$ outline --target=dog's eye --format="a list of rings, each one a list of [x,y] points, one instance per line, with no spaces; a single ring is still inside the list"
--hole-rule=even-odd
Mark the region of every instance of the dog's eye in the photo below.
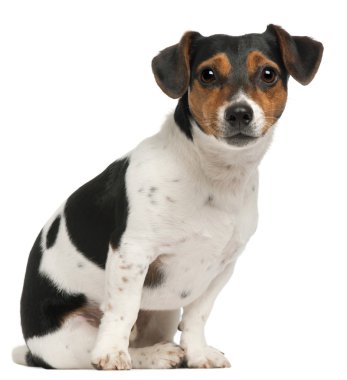
[[[202,82],[208,84],[209,84],[215,81],[216,79],[216,77],[214,72],[211,68],[207,68],[203,70],[202,71],[200,77]]]
[[[274,84],[277,79],[277,74],[275,70],[273,68],[269,67],[264,67],[261,73],[261,80],[266,83],[269,84]]]

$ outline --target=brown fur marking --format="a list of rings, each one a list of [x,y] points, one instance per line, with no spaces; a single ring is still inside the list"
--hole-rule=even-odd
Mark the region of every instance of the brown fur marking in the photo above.
[[[198,66],[197,71],[199,72],[204,68],[212,68],[212,69],[217,71],[221,76],[226,77],[231,73],[232,69],[231,63],[230,62],[226,54],[224,53],[218,53],[212,57],[207,60],[204,61]]]
[[[197,79],[193,83],[189,98],[189,107],[195,119],[206,134],[217,136],[219,135],[218,117],[217,111],[230,96],[232,92],[232,89],[230,85],[226,85],[210,88],[202,86]]]
[[[165,273],[163,270],[163,264],[161,258],[162,255],[150,264],[145,278],[144,285],[144,286],[152,288],[158,287],[159,286],[164,282],[165,278]]]
[[[226,84],[216,87],[209,88],[202,85],[196,79],[193,83],[189,97],[189,107],[195,119],[206,134],[218,136],[219,132],[217,110],[230,96],[232,91],[231,86]],[[226,78],[232,71],[232,67],[226,53],[219,53],[198,65],[198,73],[205,67],[209,67],[216,71],[222,78]]]
[[[71,318],[76,317],[83,317],[91,326],[95,327],[99,327],[100,321],[102,317],[103,314],[99,307],[96,303],[92,302],[91,302],[71,312],[66,314],[63,318],[63,322],[64,322]]]
[[[280,79],[276,84],[265,89],[262,89],[256,86],[246,89],[246,93],[260,106],[264,113],[265,119],[265,124],[261,134],[264,134],[276,122],[283,112],[287,98],[287,93]],[[253,51],[248,55],[247,62],[247,68],[250,79],[258,72],[259,67],[269,66],[275,68],[279,73],[280,71],[278,65],[266,57],[261,53],[257,51]]]
[[[248,54],[247,61],[247,69],[250,77],[251,77],[258,71],[259,67],[270,66],[274,68],[280,73],[280,69],[278,65],[274,62],[262,54],[261,52],[257,51],[253,51]]]

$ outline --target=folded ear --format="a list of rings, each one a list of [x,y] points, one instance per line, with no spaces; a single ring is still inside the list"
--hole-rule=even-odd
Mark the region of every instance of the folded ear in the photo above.
[[[169,47],[160,52],[152,61],[152,69],[157,83],[164,93],[175,99],[181,97],[188,89],[190,77],[190,50],[192,42],[201,35],[197,32],[190,31],[185,33],[178,44]]]
[[[292,36],[280,27],[272,24],[269,24],[267,28],[266,32],[274,33],[277,38],[280,48],[284,64],[289,74],[300,83],[304,85],[309,84],[314,77],[319,67],[322,58],[323,50],[323,46],[320,42],[316,41],[309,37]]]

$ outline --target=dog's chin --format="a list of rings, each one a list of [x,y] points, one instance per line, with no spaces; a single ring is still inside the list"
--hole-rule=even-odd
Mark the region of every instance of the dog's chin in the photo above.
[[[232,136],[227,136],[222,138],[228,145],[240,148],[253,145],[257,143],[261,137],[257,137],[248,135],[241,133],[239,133]]]

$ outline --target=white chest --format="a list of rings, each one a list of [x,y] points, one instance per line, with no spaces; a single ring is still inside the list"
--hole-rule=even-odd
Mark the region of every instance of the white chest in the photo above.
[[[254,185],[241,197],[230,197],[228,207],[221,205],[223,201],[214,193],[207,190],[198,192],[182,184],[182,189],[171,194],[169,190],[160,186],[155,190],[147,189],[148,212],[146,221],[148,236],[152,239],[155,256],[159,258],[164,276],[163,282],[160,286],[151,288],[144,288],[142,299],[142,308],[149,309],[168,309],[181,307],[190,303],[204,292],[214,278],[220,274],[229,263],[234,262],[255,229],[256,221],[256,198]]]

